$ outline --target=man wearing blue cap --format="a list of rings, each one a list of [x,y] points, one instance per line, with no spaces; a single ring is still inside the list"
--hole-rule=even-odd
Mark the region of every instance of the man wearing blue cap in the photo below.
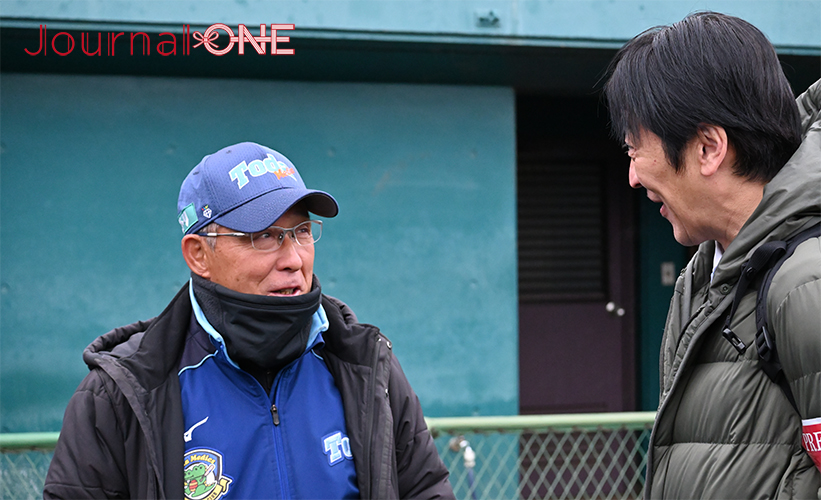
[[[183,231],[182,254],[191,271],[191,279],[158,318],[115,329],[94,341],[82,355],[91,370],[70,401],[44,489],[44,498],[179,498],[216,500],[223,498],[454,498],[447,473],[425,424],[419,402],[392,353],[390,341],[373,326],[360,324],[346,304],[322,294],[319,282],[313,274],[314,245],[322,234],[322,222],[309,219],[309,213],[332,218],[339,212],[335,199],[325,192],[307,189],[293,164],[280,153],[255,143],[240,143],[207,156],[185,177],[178,202],[178,221]]]

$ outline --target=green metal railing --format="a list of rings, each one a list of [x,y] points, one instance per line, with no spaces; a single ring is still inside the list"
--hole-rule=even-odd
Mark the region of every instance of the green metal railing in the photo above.
[[[438,451],[451,473],[450,479],[458,498],[468,500],[493,499],[640,499],[643,490],[647,448],[654,412],[592,414],[446,418],[430,418],[426,420],[435,440]],[[15,434],[0,434],[0,498],[19,499],[42,498],[42,487],[58,433],[19,433]]]

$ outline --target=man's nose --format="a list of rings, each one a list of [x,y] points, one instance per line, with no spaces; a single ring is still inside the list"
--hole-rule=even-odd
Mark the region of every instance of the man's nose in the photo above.
[[[632,188],[638,188],[643,187],[637,175],[636,174],[633,162],[631,160],[629,169],[628,178],[629,183]]]
[[[300,269],[302,265],[302,259],[298,250],[298,245],[294,238],[285,236],[280,247],[277,251],[277,268],[281,270],[285,270],[289,269],[294,270]]]

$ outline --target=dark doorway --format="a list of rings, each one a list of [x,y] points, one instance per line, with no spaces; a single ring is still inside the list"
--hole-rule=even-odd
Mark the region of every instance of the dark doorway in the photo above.
[[[627,161],[617,142],[608,137],[606,111],[596,96],[574,97],[519,95],[517,99],[518,179],[519,337],[520,414],[621,411],[634,410],[636,405],[634,255],[635,229],[634,194],[627,184]]]

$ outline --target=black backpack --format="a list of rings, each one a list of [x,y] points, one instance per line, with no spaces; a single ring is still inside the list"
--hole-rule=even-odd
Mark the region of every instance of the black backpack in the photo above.
[[[755,340],[761,362],[761,368],[772,381],[779,385],[794,408],[800,414],[779,360],[774,338],[767,317],[767,296],[773,277],[787,258],[791,256],[799,244],[810,238],[821,236],[821,223],[816,225],[784,241],[771,241],[760,246],[743,266],[730,312],[725,322],[723,335],[739,353],[743,354],[748,347],[730,328],[731,321],[742,298],[750,288],[757,289],[756,316],[756,335]]]

